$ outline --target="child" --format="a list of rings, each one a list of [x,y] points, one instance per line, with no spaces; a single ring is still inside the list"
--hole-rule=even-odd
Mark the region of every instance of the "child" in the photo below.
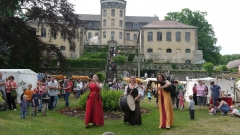
[[[230,115],[228,116],[233,116],[240,117],[240,112],[239,114],[240,111],[234,108],[233,104],[232,106],[230,106],[231,111],[232,109],[231,113],[227,113]]]
[[[180,108],[181,112],[183,109],[184,103],[184,99],[183,92],[181,89],[180,92],[178,96]]]
[[[24,94],[27,89],[25,88],[24,87],[23,92],[20,97],[21,101],[23,101],[23,96],[26,94]]]
[[[194,118],[195,102],[193,101],[193,97],[191,94],[189,97],[189,101],[190,100],[188,105],[190,117],[190,120],[193,120]]]
[[[48,108],[49,97],[50,97],[48,93],[48,91],[49,90],[45,89],[44,94],[42,96],[42,116],[47,116],[46,113],[46,112]]]
[[[148,92],[148,99],[150,103],[151,101],[151,94],[149,90]]]
[[[213,104],[210,104],[210,108],[211,108],[209,111],[210,116],[211,115],[213,115],[217,112],[215,112],[215,108]]]
[[[23,95],[23,99],[20,104],[20,115],[22,119],[25,119],[28,107],[27,97],[28,99],[27,95]]]
[[[28,107],[29,108],[31,106],[32,100],[33,91],[30,89],[32,89],[32,85],[30,84],[29,83],[27,87],[29,88],[24,92],[24,95],[27,95],[27,99]],[[26,114],[27,112],[28,114],[28,109],[27,110]]]
[[[38,110],[38,107],[40,103],[40,95],[38,94],[38,90],[35,90],[33,95],[32,96],[32,112],[31,113],[33,117],[36,117],[36,114]]]

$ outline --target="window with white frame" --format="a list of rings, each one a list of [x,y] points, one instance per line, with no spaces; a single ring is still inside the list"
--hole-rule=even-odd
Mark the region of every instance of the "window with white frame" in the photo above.
[[[139,24],[137,23],[133,23],[133,29],[139,29]]]

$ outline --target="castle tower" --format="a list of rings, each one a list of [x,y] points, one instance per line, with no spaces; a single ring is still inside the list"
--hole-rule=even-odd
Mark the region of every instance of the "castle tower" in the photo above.
[[[111,46],[122,45],[126,44],[125,43],[124,41],[125,37],[125,19],[126,5],[126,1],[124,0],[102,0],[100,1],[101,5],[101,16],[100,37],[100,43],[103,44],[107,44]]]

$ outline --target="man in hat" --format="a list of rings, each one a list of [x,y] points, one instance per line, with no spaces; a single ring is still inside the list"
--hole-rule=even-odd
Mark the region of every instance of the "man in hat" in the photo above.
[[[215,84],[213,80],[210,84],[211,84],[211,88],[212,92],[211,97],[213,101],[214,109],[216,109],[217,98],[220,98],[221,96],[221,87],[220,86]]]

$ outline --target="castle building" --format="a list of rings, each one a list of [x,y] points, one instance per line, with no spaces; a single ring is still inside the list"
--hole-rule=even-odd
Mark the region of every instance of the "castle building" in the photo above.
[[[63,40],[64,35],[59,34],[57,38],[51,41],[59,46],[65,56],[70,57],[79,57],[83,52],[85,45],[109,45],[110,47],[123,46],[136,46],[141,45],[140,53],[145,55],[143,55],[145,60],[151,60],[157,63],[191,63],[195,64],[203,62],[203,55],[201,50],[198,50],[197,33],[197,27],[187,25],[173,21],[160,21],[157,16],[148,17],[144,16],[126,16],[126,8],[127,2],[124,0],[100,0],[100,4],[101,8],[100,15],[86,14],[79,14],[79,18],[86,23],[86,28],[79,28],[80,33],[84,33],[80,37],[81,40],[76,40],[76,46],[75,50],[71,49],[67,41]],[[138,42],[138,37],[141,37],[140,45]],[[37,33],[42,35],[42,32]],[[43,40],[47,40],[44,37]],[[142,34],[139,36],[140,32]]]

